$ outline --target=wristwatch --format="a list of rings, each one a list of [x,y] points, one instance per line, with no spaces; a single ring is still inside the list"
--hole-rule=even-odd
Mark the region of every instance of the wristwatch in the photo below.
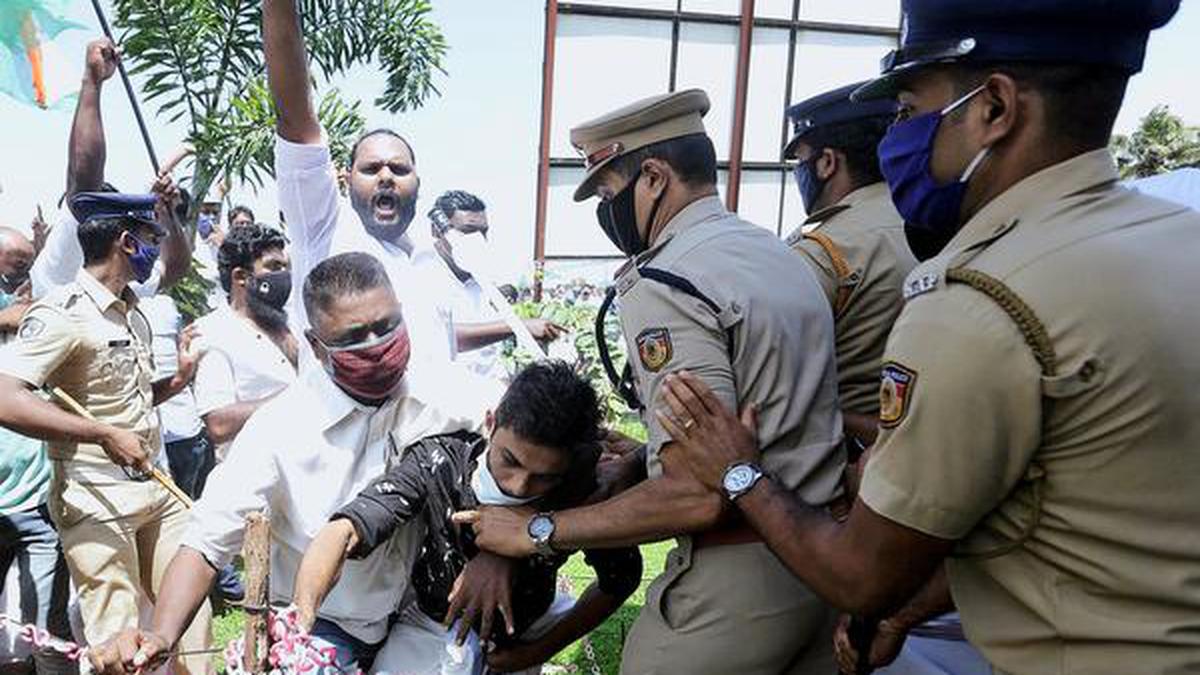
[[[533,541],[536,554],[543,557],[551,557],[556,553],[551,544],[551,540],[555,532],[555,523],[553,513],[549,512],[537,513],[531,518],[527,526],[527,534]]]
[[[731,501],[735,501],[740,497],[751,490],[754,486],[764,475],[763,471],[756,465],[748,462],[741,462],[730,465],[726,470],[722,480],[722,487],[727,498]]]

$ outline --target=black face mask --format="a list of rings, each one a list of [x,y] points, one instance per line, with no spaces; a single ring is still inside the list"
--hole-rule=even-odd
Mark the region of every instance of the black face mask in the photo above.
[[[279,270],[254,276],[247,288],[250,293],[263,303],[273,308],[282,310],[289,299],[292,287],[291,275],[289,270]]]
[[[603,231],[618,249],[627,256],[635,256],[646,250],[647,246],[638,231],[635,203],[635,187],[641,175],[640,168],[625,188],[609,200],[602,200],[597,206],[597,219]],[[648,222],[653,223],[662,198],[661,194],[652,207]]]
[[[10,294],[15,293],[17,289],[21,287],[29,278],[28,271],[24,272],[19,272],[11,276],[0,274],[0,291]]]

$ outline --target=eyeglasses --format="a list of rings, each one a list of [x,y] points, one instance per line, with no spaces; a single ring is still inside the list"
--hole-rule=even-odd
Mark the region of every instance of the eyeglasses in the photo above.
[[[354,327],[334,340],[326,341],[310,329],[310,334],[323,348],[332,353],[352,350],[367,349],[382,344],[390,339],[404,324],[403,314],[397,314],[373,323]]]

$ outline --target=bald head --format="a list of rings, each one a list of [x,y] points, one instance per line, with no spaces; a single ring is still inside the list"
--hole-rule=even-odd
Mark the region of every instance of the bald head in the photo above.
[[[9,227],[0,226],[0,289],[10,293],[25,282],[34,259],[35,253],[33,245],[29,238],[19,231]]]

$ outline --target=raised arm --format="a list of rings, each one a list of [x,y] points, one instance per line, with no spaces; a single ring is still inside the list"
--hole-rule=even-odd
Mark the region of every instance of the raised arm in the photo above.
[[[192,251],[191,241],[177,211],[181,198],[179,190],[168,172],[164,171],[153,187],[153,191],[159,198],[157,209],[161,223],[166,231],[162,244],[162,252],[163,272],[157,289],[160,293],[170,288],[184,276],[190,268]]]
[[[106,144],[101,113],[101,93],[103,82],[112,77],[116,70],[118,56],[113,44],[107,38],[90,42],[87,48],[86,65],[69,141],[67,187],[68,196],[80,192],[97,190],[103,185],[106,156]]]
[[[277,132],[286,141],[303,144],[317,144],[321,138],[321,130],[312,101],[309,72],[301,28],[301,23],[295,0],[266,0],[263,4],[263,39],[268,81],[277,114]]]

